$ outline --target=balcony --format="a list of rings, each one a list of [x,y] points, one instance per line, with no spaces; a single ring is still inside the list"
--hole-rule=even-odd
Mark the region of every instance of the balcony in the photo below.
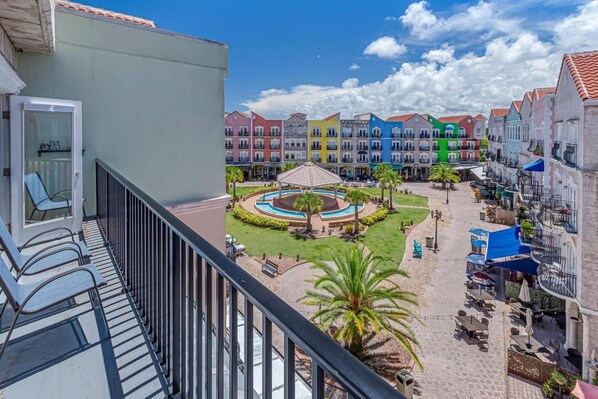
[[[338,147],[335,145],[328,145],[326,146],[327,150],[337,150]]]
[[[264,144],[255,144],[254,147],[254,149],[261,150],[263,150],[265,148]]]
[[[414,148],[416,148],[412,145],[406,145],[404,148],[405,151],[414,151]]]
[[[392,138],[404,138],[404,134],[402,133],[392,133]]]
[[[413,132],[406,131],[404,134],[404,137],[407,138],[414,138],[415,136]]]
[[[233,162],[233,157],[225,157],[225,161],[226,163],[230,163]]]
[[[573,234],[577,233],[577,211],[571,208],[567,203],[563,201],[557,196],[543,196],[541,200],[541,207],[537,217],[538,221],[547,228],[557,231],[564,231]]]
[[[360,138],[368,138],[368,133],[366,132],[358,132],[357,137]]]
[[[382,136],[381,132],[373,132],[371,135],[372,138],[381,138]]]
[[[432,149],[434,151],[439,151],[439,147],[437,146],[433,146]]]
[[[383,150],[383,146],[375,145],[373,146],[372,146],[371,150],[374,151],[381,151]]]
[[[377,164],[381,163],[381,159],[377,158],[373,158],[375,159],[372,159],[371,163]]]
[[[420,158],[419,163],[426,164],[430,163],[430,162],[429,158]]]
[[[254,157],[253,161],[256,162],[261,163],[265,162],[264,159],[266,158],[262,157]]]
[[[264,132],[262,131],[254,131],[254,136],[257,137],[262,137],[264,136]]]
[[[551,156],[555,159],[560,160],[561,156],[560,142],[554,142],[552,147],[551,150]]]
[[[279,149],[281,148],[280,144],[270,144],[269,148],[272,149]]]
[[[449,163],[454,164],[459,162],[459,159],[457,158],[449,158]]]
[[[321,137],[321,132],[312,132],[311,137]]]
[[[403,160],[400,158],[392,158],[391,163],[395,164],[399,164],[403,163]]]
[[[225,130],[225,136],[228,137],[232,137],[233,135],[233,131],[231,130]]]
[[[93,312],[71,312],[72,303],[50,311],[43,320],[54,324],[44,330],[43,338],[29,336],[30,326],[22,326],[5,354],[15,376],[12,385],[2,388],[9,398],[13,389],[16,397],[39,397],[39,389],[50,382],[66,384],[71,395],[86,392],[101,397],[178,397],[237,398],[245,395],[239,391],[251,392],[251,397],[259,397],[258,392],[268,392],[274,397],[331,397],[329,381],[343,388],[350,398],[402,398],[395,390],[329,337],[144,192],[99,160],[96,169],[98,221],[88,223],[84,231],[92,246],[93,259],[109,284],[99,290],[105,303],[112,339],[107,339]],[[299,374],[304,372],[296,367],[296,347],[312,360],[311,385]],[[57,389],[52,386],[44,391],[44,397]],[[38,367],[33,374],[29,368],[32,364]],[[335,392],[334,397],[344,397],[345,393]],[[38,379],[39,384],[31,384],[32,378]],[[253,384],[261,379],[260,387]],[[257,315],[260,323],[253,322]]]
[[[353,136],[352,132],[342,132],[341,135],[342,138],[352,138]]]
[[[271,131],[270,134],[270,136],[275,137],[279,137],[281,136],[281,132],[279,131]]]
[[[239,131],[238,134],[238,136],[244,137],[248,137],[249,136],[249,132],[247,131]]]
[[[414,159],[412,158],[405,158],[404,163],[407,164],[412,164],[414,163]]]
[[[342,160],[343,163],[352,163],[353,161],[351,157],[343,157]]]
[[[227,149],[233,149],[233,145],[231,142],[230,144],[226,143],[224,148]]]
[[[270,160],[270,162],[276,163],[281,162],[280,158],[278,157],[271,157]]]
[[[563,154],[563,161],[564,161],[566,165],[573,167],[577,167],[576,156],[576,145],[572,144],[567,144],[565,150]]]
[[[241,142],[238,146],[238,149],[249,149],[249,145],[247,143],[243,144]]]
[[[333,138],[338,136],[338,133],[335,131],[327,131],[326,137],[333,137]]]
[[[332,157],[328,157],[330,158],[327,158],[327,163],[337,163],[337,159]]]
[[[321,151],[322,147],[319,145],[315,146],[317,145],[312,145],[311,148],[311,150],[320,151]]]
[[[313,157],[312,155],[311,161],[315,163],[319,163],[321,162],[321,158],[319,157]]]
[[[420,133],[419,138],[430,138],[430,134],[428,133]]]
[[[357,148],[357,150],[368,150],[369,148],[369,146],[367,145],[358,145]]]
[[[357,162],[360,163],[364,164],[368,163],[368,160],[364,158],[361,158],[360,160],[359,158]]]
[[[566,268],[566,258],[560,256],[546,255],[541,258],[542,262],[538,269],[538,281],[541,287],[546,291],[556,296],[568,298],[576,298],[576,276],[577,275],[561,271]]]
[[[238,160],[240,163],[244,163],[249,162],[249,157],[239,157]]]
[[[345,150],[348,151],[353,150],[353,146],[351,145],[345,145],[341,147],[341,150]]]
[[[430,147],[428,146],[419,146],[419,151],[430,151]]]

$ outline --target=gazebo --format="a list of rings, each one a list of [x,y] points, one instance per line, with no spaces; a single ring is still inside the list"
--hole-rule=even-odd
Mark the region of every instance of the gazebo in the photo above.
[[[337,186],[342,183],[342,179],[337,175],[318,166],[311,162],[307,162],[302,165],[293,169],[278,175],[277,181],[279,188],[279,197],[282,197],[282,186],[283,184],[307,188],[311,190],[317,187],[329,185],[335,185],[335,199],[337,192]]]

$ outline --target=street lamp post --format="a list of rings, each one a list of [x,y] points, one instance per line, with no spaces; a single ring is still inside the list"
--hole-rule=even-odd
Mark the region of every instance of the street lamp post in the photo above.
[[[437,252],[438,248],[438,222],[441,218],[442,216],[442,212],[438,210],[434,211],[431,211],[431,217],[435,219],[435,233],[434,248],[434,252]]]

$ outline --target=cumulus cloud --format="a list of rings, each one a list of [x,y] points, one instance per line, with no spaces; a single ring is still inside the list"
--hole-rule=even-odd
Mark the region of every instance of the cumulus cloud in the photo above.
[[[347,69],[352,70],[356,70],[360,69],[360,66],[355,63],[354,63]]]
[[[365,55],[371,55],[387,59],[393,59],[405,53],[407,50],[405,46],[397,42],[396,39],[390,36],[383,36],[371,42],[365,49],[363,53]]]
[[[493,3],[481,1],[475,5],[469,7],[463,12],[458,13],[447,18],[441,18],[436,16],[429,8],[430,4],[426,1],[419,1],[408,6],[404,14],[398,18],[406,28],[410,30],[411,35],[418,39],[423,40],[433,39],[447,34],[463,32],[498,32],[507,34],[520,32],[519,20],[512,18],[502,18],[500,7]]]
[[[399,113],[415,112],[436,114],[487,113],[491,107],[506,106],[514,99],[520,99],[525,91],[535,88],[555,85],[564,51],[579,51],[597,43],[593,38],[598,36],[598,0],[593,0],[553,25],[553,38],[541,40],[536,33],[523,30],[518,33],[512,32],[488,38],[480,38],[481,51],[464,53],[456,51],[454,44],[449,43],[424,49],[419,60],[397,64],[387,76],[375,82],[361,83],[355,78],[349,78],[337,86],[299,85],[286,90],[271,89],[263,91],[254,99],[243,104],[251,110],[274,117],[287,117],[292,112],[305,112],[312,118],[318,118],[340,111],[345,118],[364,112],[374,112],[383,117]],[[432,14],[424,18],[431,22],[439,19]]]

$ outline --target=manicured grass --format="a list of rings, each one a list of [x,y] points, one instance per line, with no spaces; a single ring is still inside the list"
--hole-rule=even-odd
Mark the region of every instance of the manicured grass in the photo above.
[[[419,223],[424,220],[429,215],[429,211],[424,209],[404,209],[398,208],[397,212],[389,215],[387,219],[369,228],[364,237],[360,238],[359,241],[371,250],[377,255],[385,259],[385,262],[398,265],[402,259],[405,249],[406,235],[400,231],[401,222],[405,222],[413,220],[414,223]]]
[[[239,243],[245,244],[247,248],[246,252],[255,256],[260,256],[264,253],[270,256],[281,254],[293,257],[299,255],[301,259],[312,260],[329,260],[331,251],[338,250],[347,247],[351,244],[338,237],[315,239],[307,239],[298,237],[287,231],[276,231],[268,229],[262,229],[248,225],[234,218],[231,212],[227,212],[226,216],[227,220],[227,233],[236,237]]]
[[[270,187],[266,187],[262,186],[237,186],[236,189],[236,196],[238,197],[242,197],[250,194],[254,192],[264,190],[269,188]],[[229,190],[229,195],[233,196],[233,192],[232,185]],[[272,187],[270,188],[274,188],[276,187]]]
[[[395,192],[393,194],[393,200],[396,205],[413,206],[426,207],[428,206],[428,198],[424,196],[421,196],[413,194],[403,194]],[[380,197],[381,193],[381,188],[363,188],[363,190],[375,196]],[[385,199],[387,199],[389,194],[388,190],[385,190]]]

